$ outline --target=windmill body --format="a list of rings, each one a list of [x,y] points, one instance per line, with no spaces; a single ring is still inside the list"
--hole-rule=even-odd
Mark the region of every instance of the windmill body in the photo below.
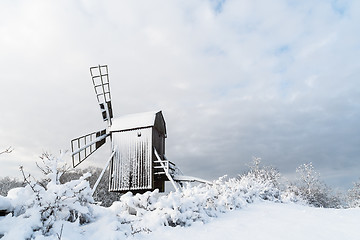
[[[72,158],[73,166],[76,167],[104,144],[107,138],[110,138],[112,152],[98,180],[93,188],[95,190],[105,171],[108,167],[110,172],[109,187],[109,191],[118,192],[124,192],[131,191],[134,193],[140,193],[158,188],[160,192],[165,190],[165,181],[170,181],[176,190],[181,190],[181,182],[188,181],[208,182],[202,179],[184,176],[174,163],[166,159],[165,152],[165,140],[167,136],[166,125],[162,112],[160,111],[126,115],[118,118],[113,118],[108,69],[107,65],[99,66],[90,68],[92,80],[103,120],[107,122],[108,128],[98,131],[71,140]]]
[[[164,119],[161,111],[157,112],[149,112],[137,114],[127,115],[113,120],[112,126],[110,127],[110,131],[112,138],[112,148],[115,152],[114,156],[111,162],[110,169],[110,185],[109,190],[121,192],[130,190],[140,192],[158,188],[160,191],[164,191],[164,183],[167,179],[157,160],[154,150],[157,152],[161,160],[165,162],[165,148],[166,128]]]

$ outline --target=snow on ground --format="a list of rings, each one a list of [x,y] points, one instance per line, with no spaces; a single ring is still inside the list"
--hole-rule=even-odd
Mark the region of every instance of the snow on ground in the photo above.
[[[289,240],[317,240],[321,239],[332,240],[346,239],[347,240],[360,240],[360,231],[359,227],[360,219],[360,209],[332,209],[316,208],[294,204],[287,204],[268,202],[253,203],[244,208],[225,213],[206,224],[200,223],[196,223],[190,227],[164,227],[148,234],[138,234],[132,239],[149,239],[193,240],[217,240],[222,239],[226,240],[239,239],[264,240],[262,239],[275,240]]]
[[[323,208],[318,208],[307,206],[304,200],[288,189],[282,189],[278,183],[278,175],[271,169],[264,169],[256,168],[248,173],[237,178],[229,178],[223,177],[209,184],[185,185],[180,192],[160,193],[156,190],[134,195],[129,192],[121,196],[120,200],[113,203],[111,207],[102,207],[95,204],[92,195],[92,190],[87,179],[91,174],[86,174],[78,179],[61,184],[59,180],[60,176],[56,170],[58,161],[48,160],[54,163],[53,169],[47,176],[49,180],[46,186],[41,185],[29,178],[24,179],[29,183],[24,187],[16,188],[9,191],[8,196],[0,198],[0,208],[10,213],[0,217],[0,240],[34,239],[39,240],[67,239],[88,240],[96,239],[109,240],[124,239],[141,240],[164,239],[178,240],[245,239],[254,240],[259,239],[278,240],[287,239],[316,240],[320,239],[333,240],[343,239],[350,240],[360,240],[360,208],[343,209]]]
[[[56,232],[61,235],[62,240],[72,239],[85,240],[99,239],[106,240],[124,239],[143,240],[156,240],[160,239],[183,240],[214,240],[224,239],[229,240],[248,239],[255,240],[259,239],[278,240],[287,239],[298,240],[317,240],[321,239],[332,240],[346,239],[347,240],[356,240],[360,239],[360,231],[359,227],[360,219],[360,208],[344,209],[316,208],[296,203],[283,203],[260,200],[254,202],[246,205],[241,208],[221,213],[216,217],[212,218],[207,222],[198,221],[187,227],[182,227],[158,226],[157,221],[159,216],[147,220],[148,224],[152,220],[157,227],[153,227],[149,232],[144,231],[136,234],[129,234],[129,229],[124,229],[127,225],[119,221],[119,215],[115,214],[117,208],[95,208],[97,220],[89,224],[81,225],[76,222],[60,221],[55,223]],[[31,229],[25,225],[35,221],[31,220],[32,216],[29,215],[28,218],[12,218],[11,214],[5,217],[0,217],[0,229],[8,229],[9,235],[5,235],[1,240],[12,239],[24,239],[23,237],[30,234],[23,232]],[[35,239],[59,239],[56,235],[46,237],[39,235]],[[6,226],[2,225],[6,222]]]
[[[74,222],[59,220],[54,222],[53,230],[54,234],[43,236],[39,230],[32,234],[32,229],[39,227],[39,207],[29,208],[26,212],[15,217],[10,214],[4,217],[0,217],[0,240],[10,240],[23,239],[30,237],[39,240],[61,239],[65,240],[69,239],[86,240],[98,239],[107,240],[123,239],[144,240],[156,240],[160,239],[183,240],[242,239],[261,240],[265,239],[272,240],[293,239],[310,240],[314,239],[339,240],[337,239],[360,240],[360,208],[343,209],[321,208],[310,207],[300,203],[267,201],[260,199],[256,199],[252,202],[223,212],[217,212],[216,217],[206,218],[206,221],[195,221],[189,225],[173,227],[163,225],[165,213],[155,209],[151,211],[145,211],[139,215],[129,215],[124,209],[127,205],[126,201],[133,201],[139,205],[138,212],[145,206],[139,204],[139,200],[150,199],[157,196],[156,192],[134,196],[124,196],[121,202],[115,202],[113,206],[108,208],[93,205],[92,209],[94,218],[90,223],[80,225],[78,219]],[[174,194],[173,197],[161,196],[154,204],[163,204],[169,202],[175,203],[177,199]],[[188,204],[189,198],[180,200]],[[194,211],[200,210],[193,207]],[[140,231],[135,230],[140,226]],[[16,193],[23,189],[17,189]]]
[[[220,215],[216,218],[212,218],[208,223],[197,222],[188,227],[173,227],[165,226],[156,228],[154,231],[148,233],[144,232],[125,237],[123,232],[119,231],[120,224],[114,215],[109,214],[104,216],[96,222],[77,228],[73,228],[72,224],[65,223],[62,239],[95,240],[99,239],[106,240],[124,239],[141,240],[157,240],[161,239],[182,240],[237,240],[241,239],[262,240],[319,240],[323,239],[330,240],[360,240],[360,231],[359,227],[360,219],[360,208],[352,209],[334,209],[316,208],[292,203],[286,204],[263,201],[259,201],[243,208],[224,213]]]

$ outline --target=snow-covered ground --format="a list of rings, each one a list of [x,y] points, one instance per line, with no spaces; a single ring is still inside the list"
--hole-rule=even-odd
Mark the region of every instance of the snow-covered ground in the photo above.
[[[163,228],[148,234],[138,234],[133,239],[147,239],[198,240],[236,240],[241,239],[262,240],[266,239],[271,240],[318,240],[322,239],[331,240],[360,240],[360,230],[359,226],[360,220],[360,209],[332,209],[316,208],[294,204],[286,204],[269,202],[253,203],[245,208],[223,214],[206,224],[197,223],[190,227]]]
[[[153,239],[190,240],[249,239],[253,240],[262,239],[276,240],[289,239],[309,240],[316,239],[337,240],[341,239],[352,240],[356,240],[360,239],[360,231],[359,227],[360,219],[360,208],[344,209],[334,209],[316,208],[294,203],[279,203],[268,201],[258,200],[253,203],[246,205],[242,208],[222,213],[205,223],[201,221],[195,222],[190,226],[182,227],[159,226],[157,223],[159,220],[155,215],[153,219],[147,219],[148,224],[153,221],[154,225],[151,231],[144,231],[134,234],[124,234],[121,222],[118,215],[114,214],[117,211],[115,207],[109,208],[97,208],[98,219],[91,223],[80,226],[76,223],[72,223],[65,221],[60,221],[54,225],[60,235],[60,224],[63,229],[61,235],[61,240],[72,239],[84,240],[99,239],[107,240],[120,239],[149,240]],[[5,235],[2,239],[21,239],[27,234],[20,229],[25,229],[23,225],[30,223],[24,219],[16,219],[9,216],[0,218],[0,229],[7,228],[9,234]],[[36,239],[58,239],[58,235],[45,237],[37,236]],[[5,226],[1,226],[5,222],[11,225]],[[8,218],[9,222],[4,220]]]
[[[208,223],[197,222],[189,227],[171,227],[167,226],[159,227],[151,232],[145,232],[139,233],[125,237],[121,231],[118,231],[118,222],[113,215],[104,216],[96,222],[74,229],[74,225],[69,223],[64,225],[62,236],[63,240],[69,239],[88,240],[94,239],[111,240],[117,239],[152,240],[166,239],[177,240],[234,240],[242,239],[261,240],[265,239],[272,240],[317,240],[321,239],[332,240],[360,240],[360,231],[359,227],[360,219],[360,208],[354,209],[331,209],[317,208],[291,203],[287,204],[262,201],[251,204],[242,209],[234,210],[220,215],[216,218],[212,218]],[[58,239],[55,236],[47,239]],[[15,239],[13,238],[3,238],[6,239]]]

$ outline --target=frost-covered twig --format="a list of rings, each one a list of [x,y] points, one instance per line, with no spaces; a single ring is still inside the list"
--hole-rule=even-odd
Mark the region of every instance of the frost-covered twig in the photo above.
[[[23,176],[24,182],[26,185],[30,186],[30,188],[34,191],[32,192],[36,192],[36,190],[35,190],[33,185],[31,183],[28,178],[30,178],[30,173],[26,178],[23,168],[23,166],[21,166],[19,167],[21,172]]]
[[[58,158],[47,152],[45,152],[39,157],[42,161],[41,166],[37,161],[36,164],[37,166],[40,170],[46,177],[46,182],[55,181],[57,185],[58,184],[60,183],[60,177],[65,173],[69,171],[70,167],[63,161],[61,156],[60,157]],[[64,153],[60,152],[61,155],[63,154]]]

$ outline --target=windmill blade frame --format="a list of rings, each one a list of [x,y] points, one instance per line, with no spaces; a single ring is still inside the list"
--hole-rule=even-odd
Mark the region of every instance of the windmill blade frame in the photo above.
[[[93,153],[103,145],[104,145],[106,141],[106,137],[107,137],[111,134],[107,133],[106,134],[106,129],[99,131],[88,134],[71,140],[72,159],[73,167],[75,168]]]
[[[108,66],[106,65],[99,65],[95,67],[90,67],[90,71],[94,88],[96,94],[97,100],[99,104],[102,115],[104,121],[108,121],[109,127],[111,124],[111,119],[113,118],[113,114],[111,102],[110,86],[109,81],[109,77]]]

